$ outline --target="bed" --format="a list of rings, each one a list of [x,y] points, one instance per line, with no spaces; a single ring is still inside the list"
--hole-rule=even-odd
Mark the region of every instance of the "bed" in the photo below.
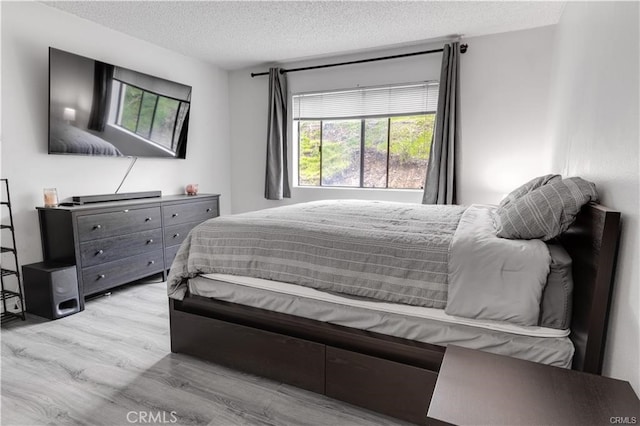
[[[261,235],[259,229],[279,230],[276,218],[286,218],[281,222],[305,221],[317,211],[320,223],[313,236],[297,236],[297,241],[308,242],[312,238],[325,237],[322,223],[342,223],[340,216],[331,222],[332,205],[322,202],[302,205],[302,216],[290,216],[292,211],[280,208],[247,217],[232,216],[212,225],[210,221],[194,229],[181,248],[170,271],[169,292],[172,352],[187,354],[277,380],[419,424],[426,423],[426,414],[446,345],[450,343],[496,352],[518,357],[533,355],[533,361],[600,374],[607,317],[619,230],[619,213],[595,203],[588,203],[581,208],[572,225],[554,240],[570,257],[573,288],[569,318],[571,329],[527,324],[527,320],[502,321],[462,318],[443,313],[441,299],[450,299],[453,292],[442,294],[443,285],[451,286],[454,281],[444,284],[432,275],[426,293],[409,292],[409,303],[381,301],[375,292],[389,290],[374,281],[366,291],[323,287],[325,266],[307,274],[304,285],[293,284],[282,274],[300,273],[295,269],[275,269],[248,277],[243,275],[242,268],[263,269],[255,257],[227,267],[211,259],[229,256],[237,260],[243,254],[228,241],[238,239],[232,228],[246,226],[246,234]],[[380,227],[391,222],[369,202],[342,202],[348,215],[358,215],[359,229],[373,229],[375,234],[393,232]],[[461,221],[493,211],[489,206],[461,207],[432,207],[438,212],[435,222],[446,222],[446,216],[455,216],[454,236]],[[412,208],[408,214],[404,206],[383,204],[407,220],[398,219],[396,226],[413,228],[424,221]],[[438,253],[438,245],[453,246],[446,227],[426,234],[437,236],[434,251]],[[200,248],[202,234],[230,251],[221,254]],[[387,270],[374,270],[386,282],[394,282],[394,266]],[[415,243],[397,236],[395,250],[414,247]],[[355,282],[372,271],[354,269],[349,280]],[[371,254],[380,268],[380,252]],[[450,262],[448,249],[438,255]],[[359,260],[349,258],[347,264],[357,265]],[[472,230],[482,227],[471,219]],[[395,239],[389,234],[380,238],[386,241]],[[545,298],[541,293],[537,302],[542,306]],[[337,263],[348,255],[335,256]],[[425,261],[438,261],[437,255]],[[415,207],[421,211],[429,207]]]
[[[124,156],[115,146],[101,138],[87,131],[58,120],[51,118],[50,141],[50,152],[62,154],[78,154],[95,155],[118,156]]]

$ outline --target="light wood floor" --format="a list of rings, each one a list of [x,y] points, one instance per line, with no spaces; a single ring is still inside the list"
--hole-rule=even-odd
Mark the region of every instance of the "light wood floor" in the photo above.
[[[168,309],[165,284],[156,281],[127,287],[88,302],[85,311],[56,321],[48,321],[32,315],[25,322],[15,321],[3,326],[1,334],[1,425],[118,425],[139,424],[238,425],[405,425],[400,421],[386,417],[303,390],[170,352]]]

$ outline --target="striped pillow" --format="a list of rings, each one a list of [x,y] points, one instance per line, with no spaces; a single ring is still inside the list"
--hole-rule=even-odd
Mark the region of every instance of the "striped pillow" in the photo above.
[[[598,201],[595,185],[578,177],[573,177],[561,180],[555,180],[532,191],[504,207],[500,207],[497,212],[500,223],[497,235],[502,238],[515,239],[540,239],[547,241],[559,235],[567,229],[575,219],[582,206],[590,201]]]
[[[556,174],[548,174],[543,176],[537,177],[529,181],[517,188],[511,192],[500,202],[499,207],[505,207],[523,196],[536,189],[546,184],[554,181],[558,181],[562,179],[560,175]]]

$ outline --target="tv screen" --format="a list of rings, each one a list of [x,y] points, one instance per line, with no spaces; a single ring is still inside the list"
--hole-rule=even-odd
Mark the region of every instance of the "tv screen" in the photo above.
[[[71,154],[101,156],[156,157],[185,159],[192,87],[56,49],[49,48],[49,154]]]

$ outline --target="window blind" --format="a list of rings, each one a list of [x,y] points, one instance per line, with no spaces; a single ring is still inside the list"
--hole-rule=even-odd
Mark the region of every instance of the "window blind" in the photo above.
[[[146,91],[185,102],[190,102],[191,90],[189,86],[184,85],[156,77],[154,77],[128,69],[119,67],[115,67],[113,78],[124,83],[137,87]]]
[[[361,88],[326,92],[302,93],[293,95],[293,119],[308,120],[317,120],[340,119],[416,114],[435,113],[437,108],[439,83],[432,81],[399,85]]]

